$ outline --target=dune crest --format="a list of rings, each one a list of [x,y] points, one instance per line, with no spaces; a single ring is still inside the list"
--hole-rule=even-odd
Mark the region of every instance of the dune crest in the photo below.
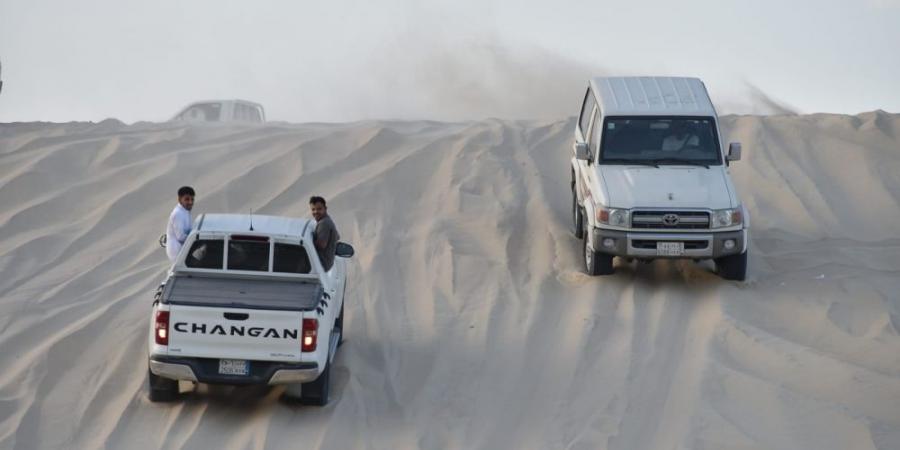
[[[353,123],[210,127],[141,123],[0,124],[0,448],[416,448],[736,448],[883,449],[900,447],[900,271],[900,116],[875,112],[858,115],[727,116],[721,120],[726,139],[742,141],[745,159],[731,166],[733,177],[751,213],[753,240],[748,284],[722,282],[708,266],[685,262],[619,266],[616,276],[592,279],[580,273],[580,246],[570,232],[569,162],[574,119],[537,121],[370,121]],[[180,184],[192,184],[198,191],[196,212],[253,212],[305,216],[309,195],[325,195],[343,237],[357,247],[347,294],[347,341],[335,364],[333,404],[321,409],[282,404],[279,390],[204,387],[174,405],[152,405],[146,398],[146,336],[153,291],[166,269],[166,256],[156,243]]]

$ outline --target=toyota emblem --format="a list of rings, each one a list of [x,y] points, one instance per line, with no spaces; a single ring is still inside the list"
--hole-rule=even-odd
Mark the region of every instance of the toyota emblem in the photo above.
[[[676,214],[666,214],[662,217],[663,223],[667,226],[676,226],[679,222],[679,216]]]

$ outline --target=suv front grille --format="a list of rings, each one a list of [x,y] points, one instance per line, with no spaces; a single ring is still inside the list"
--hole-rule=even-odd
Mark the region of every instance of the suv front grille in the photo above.
[[[632,228],[639,229],[663,229],[667,230],[678,229],[709,229],[710,225],[710,216],[708,212],[698,211],[657,211],[633,211],[631,215],[632,224]]]

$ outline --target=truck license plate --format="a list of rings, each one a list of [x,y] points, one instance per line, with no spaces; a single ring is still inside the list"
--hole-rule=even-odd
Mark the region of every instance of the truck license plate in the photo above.
[[[249,375],[249,362],[245,360],[223,359],[219,359],[219,374],[228,375]]]
[[[684,253],[684,242],[657,242],[657,252],[658,256],[682,256]]]

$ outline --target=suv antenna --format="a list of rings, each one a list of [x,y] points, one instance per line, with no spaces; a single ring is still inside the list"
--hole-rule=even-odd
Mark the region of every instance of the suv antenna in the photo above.
[[[254,231],[252,220],[253,218],[252,214],[253,216],[252,208],[250,208],[250,226],[249,231]]]

